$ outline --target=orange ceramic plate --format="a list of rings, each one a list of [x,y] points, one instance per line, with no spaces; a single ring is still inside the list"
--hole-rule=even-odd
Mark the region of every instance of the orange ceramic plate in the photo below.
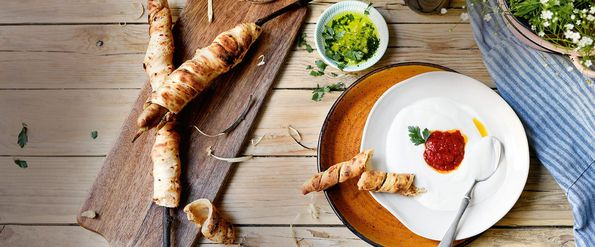
[[[431,71],[451,70],[442,66],[424,63],[400,63],[377,69],[360,78],[345,91],[333,105],[325,120],[320,134],[318,154],[318,170],[323,171],[333,164],[350,159],[359,152],[362,134],[368,114],[380,96],[393,85],[414,76]],[[334,211],[344,224],[355,234],[370,244],[378,246],[437,246],[437,241],[426,239],[414,234],[396,219],[392,214],[373,199],[370,193],[357,190],[356,179],[352,179],[331,188],[325,191],[326,197]],[[458,244],[464,243],[469,240],[461,240]]]

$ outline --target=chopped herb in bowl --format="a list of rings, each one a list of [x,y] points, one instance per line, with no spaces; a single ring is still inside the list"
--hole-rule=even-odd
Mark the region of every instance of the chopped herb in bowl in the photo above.
[[[329,58],[335,61],[338,67],[342,70],[346,66],[354,66],[366,61],[373,56],[378,49],[380,42],[378,31],[374,24],[367,15],[351,11],[345,11],[332,18],[324,27],[322,34],[324,49],[324,54]]]

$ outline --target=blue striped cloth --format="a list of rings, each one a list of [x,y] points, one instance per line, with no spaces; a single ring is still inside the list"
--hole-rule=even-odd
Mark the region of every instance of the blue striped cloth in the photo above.
[[[595,158],[595,87],[592,80],[584,76],[575,69],[569,59],[563,56],[537,51],[529,48],[516,39],[507,28],[502,16],[494,13],[497,3],[491,0],[484,4],[473,4],[468,0],[468,8],[475,39],[484,58],[484,62],[502,97],[509,103],[519,116],[527,132],[530,143],[537,157],[553,176],[565,192],[572,207],[574,219],[574,233],[577,246],[595,246],[595,165],[593,165]]]

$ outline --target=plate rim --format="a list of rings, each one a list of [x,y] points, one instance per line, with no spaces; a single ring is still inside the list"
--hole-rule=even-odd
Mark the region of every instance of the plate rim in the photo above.
[[[320,146],[325,132],[327,131],[327,127],[330,120],[330,116],[334,113],[338,104],[343,100],[344,96],[365,79],[378,72],[395,67],[409,66],[414,65],[431,67],[450,72],[459,73],[459,72],[447,67],[433,63],[421,62],[401,62],[387,65],[377,68],[365,74],[350,85],[335,101],[329,110],[323,122],[317,145]],[[369,239],[365,236],[357,231],[336,208],[335,203],[330,199],[327,191],[325,189],[324,194],[326,199],[334,213],[347,228],[358,237],[367,243],[373,246],[381,246],[381,245]],[[320,160],[321,154],[321,149],[318,149],[316,158],[317,164],[317,171],[322,173]],[[466,244],[467,240],[462,240],[462,245]],[[467,239],[472,242],[473,237]]]
[[[530,160],[530,153],[526,131],[520,119],[512,107],[498,94],[491,89],[491,93],[496,95],[498,99],[503,101],[505,105],[512,113],[520,125],[521,129],[524,138],[524,143],[526,143],[527,155],[527,171],[524,175],[523,187],[515,198],[514,202],[510,206],[501,217],[488,227],[488,228],[473,234],[465,238],[459,240],[465,239],[472,238],[479,235],[483,232],[491,228],[499,221],[506,216],[514,206],[520,197],[526,185],[528,177],[529,172]],[[380,101],[382,100],[389,94],[396,90],[399,86],[398,82],[392,86],[385,91],[378,99],[374,104],[371,109],[367,117],[366,121],[362,135],[362,142],[360,146],[360,150],[363,146],[363,139],[366,133],[367,128],[366,128],[370,120],[370,116],[374,113]],[[370,192],[375,200],[383,207],[384,207],[396,218],[405,226],[415,234],[422,237],[428,238],[424,236],[418,234],[411,229],[405,221],[401,221],[397,215],[387,208]],[[450,72],[448,71],[434,71],[422,73],[402,81],[403,82],[417,78],[429,73],[439,73]],[[477,82],[482,83],[476,79],[466,75],[459,73],[455,73],[461,76],[467,77]],[[487,87],[484,83],[480,85]],[[437,239],[427,238],[429,239],[435,240]]]

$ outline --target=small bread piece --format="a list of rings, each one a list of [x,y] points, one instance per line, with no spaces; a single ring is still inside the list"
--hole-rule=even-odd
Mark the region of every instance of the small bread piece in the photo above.
[[[374,151],[370,149],[358,154],[350,160],[336,164],[328,168],[326,171],[318,173],[306,181],[302,186],[302,193],[305,195],[314,191],[318,192],[329,188],[339,183],[345,182],[349,179],[359,176],[365,169],[368,162],[370,161]]]
[[[179,203],[181,188],[179,179],[181,172],[181,162],[179,156],[180,135],[178,133],[175,129],[175,121],[167,122],[167,123],[157,131],[156,139],[151,151],[151,158],[153,162],[153,175],[154,181],[153,196],[153,200],[157,205],[172,208],[178,207]]]
[[[188,220],[194,222],[201,231],[204,236],[211,241],[221,244],[232,244],[235,239],[235,231],[232,225],[220,216],[216,209],[208,199],[198,199],[185,206],[184,211],[187,215]]]
[[[410,174],[388,173],[380,171],[367,171],[362,173],[360,178],[357,184],[359,190],[378,192],[398,193],[402,195],[409,196],[414,196],[424,192],[425,190],[416,188],[413,184],[415,174]]]

